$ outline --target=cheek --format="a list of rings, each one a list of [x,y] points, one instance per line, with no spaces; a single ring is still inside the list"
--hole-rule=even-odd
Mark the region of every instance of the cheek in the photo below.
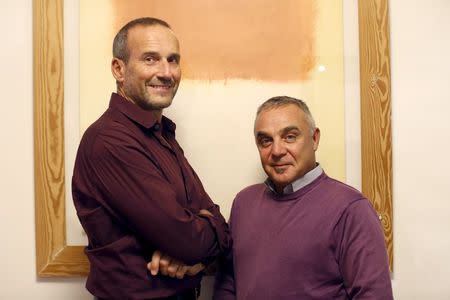
[[[174,73],[173,77],[174,79],[177,83],[180,82],[181,78],[181,73],[180,71],[176,73]]]
[[[314,154],[314,150],[311,148],[300,148],[302,149],[298,149],[295,153],[295,159],[297,162],[302,164],[309,163],[310,160],[313,160]]]
[[[299,162],[305,159],[306,155],[307,157],[308,155],[305,151],[304,152],[302,147],[294,147],[288,151],[289,153],[295,161]]]
[[[260,159],[262,164],[265,165],[268,163],[269,159],[270,156],[268,151],[265,151],[265,149],[261,150],[259,150]]]
[[[152,76],[155,73],[152,68],[147,66],[145,67],[140,66],[135,68],[133,73],[132,76],[136,79],[147,79]]]

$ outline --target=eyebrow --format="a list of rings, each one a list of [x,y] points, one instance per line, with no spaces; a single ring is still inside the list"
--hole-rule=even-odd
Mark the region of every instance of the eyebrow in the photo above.
[[[301,132],[301,130],[296,126],[289,126],[284,128],[280,131],[284,134],[285,134],[291,131],[296,131]]]
[[[267,136],[268,136],[270,135],[263,131],[259,131],[255,133],[255,137],[257,138]]]
[[[281,134],[285,134],[291,131],[297,131],[301,133],[301,130],[296,126],[289,126],[280,130]],[[270,136],[267,132],[263,131],[259,131],[255,133],[255,137],[258,138],[268,136]]]
[[[160,56],[160,54],[158,52],[154,51],[147,51],[143,53],[142,52],[142,56],[150,56],[148,55],[153,56]]]
[[[162,56],[159,52],[153,51],[147,51],[142,54],[142,57],[153,56],[162,57]],[[178,60],[180,60],[180,54],[175,52],[176,53],[172,53],[166,57],[170,58],[174,58]]]

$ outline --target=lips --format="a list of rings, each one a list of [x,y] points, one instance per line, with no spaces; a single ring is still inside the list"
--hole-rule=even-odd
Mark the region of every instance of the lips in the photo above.
[[[151,87],[153,88],[162,89],[168,89],[172,88],[173,85],[155,85],[149,84],[151,85],[146,85]]]
[[[174,85],[172,84],[147,84],[150,93],[154,93],[156,95],[165,96],[173,93],[173,89]]]
[[[285,167],[291,165],[287,163],[285,164],[275,164],[271,166],[275,168],[276,167]]]

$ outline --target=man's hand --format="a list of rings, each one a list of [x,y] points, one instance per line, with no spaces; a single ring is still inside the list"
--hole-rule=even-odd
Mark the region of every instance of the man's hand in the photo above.
[[[213,217],[213,214],[209,211],[205,209],[201,209],[198,214],[200,216],[206,216]]]
[[[175,277],[181,280],[185,275],[194,276],[206,268],[201,263],[190,266],[183,263],[182,262],[162,253],[158,250],[155,250],[152,256],[152,260],[147,265],[147,267],[153,276],[156,276],[160,271],[162,275],[169,276],[173,278]]]

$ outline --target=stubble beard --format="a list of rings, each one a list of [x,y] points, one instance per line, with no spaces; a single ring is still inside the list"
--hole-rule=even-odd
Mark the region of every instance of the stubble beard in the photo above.
[[[171,105],[177,89],[173,89],[167,96],[153,96],[147,91],[148,85],[146,84],[140,91],[140,93],[133,93],[131,89],[125,86],[123,87],[123,91],[126,96],[133,102],[141,108],[145,110],[157,111],[161,111]],[[161,101],[155,100],[159,97],[166,98]]]

